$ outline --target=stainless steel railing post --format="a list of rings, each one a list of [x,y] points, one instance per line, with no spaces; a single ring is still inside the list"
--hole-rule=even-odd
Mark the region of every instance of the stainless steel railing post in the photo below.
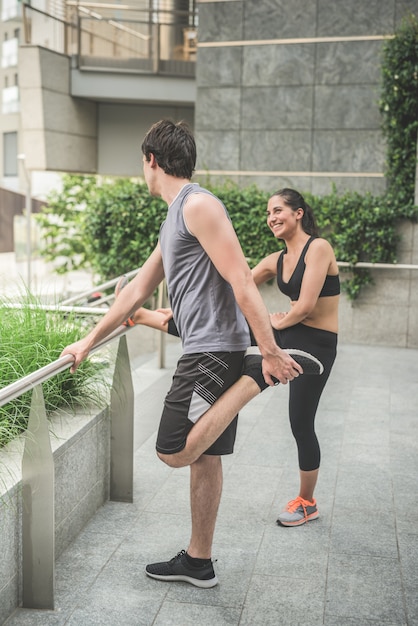
[[[134,442],[134,393],[126,335],[120,338],[116,360],[111,393],[110,411],[111,419],[110,480],[110,499],[114,501],[127,502],[133,502],[133,464]]]
[[[43,395],[42,385],[37,385],[33,391],[22,462],[23,507],[22,516],[22,535],[23,607],[38,609],[54,609],[55,533],[54,465]]]

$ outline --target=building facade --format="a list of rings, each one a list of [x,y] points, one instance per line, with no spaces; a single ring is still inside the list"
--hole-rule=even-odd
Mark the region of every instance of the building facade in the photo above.
[[[9,189],[25,191],[25,171],[30,173],[35,193],[36,181],[44,172],[71,172],[127,176],[140,174],[139,144],[143,134],[154,120],[164,116],[187,119],[193,126],[196,95],[195,71],[196,11],[195,2],[190,0],[136,0],[130,5],[116,5],[110,2],[80,2],[69,0],[33,0],[29,7],[18,0],[3,0],[1,29],[2,39],[2,114],[0,118],[0,149],[1,185]]]

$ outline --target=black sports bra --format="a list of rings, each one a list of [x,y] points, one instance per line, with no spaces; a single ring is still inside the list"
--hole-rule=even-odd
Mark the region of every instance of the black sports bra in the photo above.
[[[310,244],[316,237],[312,236],[307,242],[302,251],[292,275],[287,283],[283,281],[283,258],[287,251],[286,247],[279,256],[277,264],[277,282],[279,290],[286,295],[293,301],[298,300],[305,268],[305,258],[306,252]],[[335,275],[327,275],[320,293],[319,297],[333,296],[340,294],[340,287],[339,274]]]

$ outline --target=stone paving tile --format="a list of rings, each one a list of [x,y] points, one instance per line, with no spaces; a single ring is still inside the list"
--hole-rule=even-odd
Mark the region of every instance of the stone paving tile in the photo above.
[[[398,550],[395,517],[394,510],[374,511],[375,519],[373,519],[369,508],[363,509],[346,506],[334,509],[332,528],[330,551],[334,553],[354,554],[386,557],[396,559],[398,555]]]
[[[238,626],[240,622],[241,610],[233,607],[213,606],[186,604],[181,602],[165,601],[162,605],[153,626],[193,626],[197,624],[200,626],[212,626],[221,624],[224,626]]]
[[[308,578],[296,577],[289,578],[284,571],[283,576],[253,575],[244,606],[240,626],[276,626],[280,624],[306,626],[318,626],[323,623],[323,613],[325,590],[325,580],[315,576],[309,576]]]
[[[380,620],[381,625],[389,620],[396,624],[405,621],[402,587],[402,582],[399,561],[395,559],[363,555],[331,554],[329,561],[327,586],[326,613],[341,617],[351,617],[356,616],[360,619]]]
[[[409,624],[413,625],[418,624],[418,532],[418,527],[414,524],[413,532],[400,535],[399,540],[399,549],[401,569],[405,596],[405,601]]]
[[[326,615],[323,622],[324,626],[408,626],[407,622],[382,621],[381,619],[371,620],[373,619],[349,618],[341,617],[333,615]]]
[[[67,623],[68,617],[69,615],[54,611],[36,611],[28,609],[24,609],[20,608],[13,613],[4,623],[8,626],[61,626]]]
[[[289,579],[312,579],[312,572],[315,572],[315,578],[325,581],[327,576],[328,558],[328,551],[330,542],[329,529],[317,520],[297,529],[274,525],[267,525],[258,552],[254,573],[261,576],[268,576],[285,577]]]

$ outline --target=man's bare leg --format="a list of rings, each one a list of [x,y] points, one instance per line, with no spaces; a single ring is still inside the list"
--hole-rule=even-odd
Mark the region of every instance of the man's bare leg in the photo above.
[[[244,375],[224,393],[218,399],[199,419],[188,434],[185,448],[180,452],[173,454],[164,454],[158,453],[159,458],[171,467],[183,467],[193,464],[218,438],[232,421],[237,413],[252,399],[260,393],[260,388],[252,377]]]
[[[220,456],[203,455],[192,464],[190,470],[190,493],[192,524],[191,538],[187,552],[190,556],[195,558],[210,559],[215,526],[222,490],[222,464]]]

